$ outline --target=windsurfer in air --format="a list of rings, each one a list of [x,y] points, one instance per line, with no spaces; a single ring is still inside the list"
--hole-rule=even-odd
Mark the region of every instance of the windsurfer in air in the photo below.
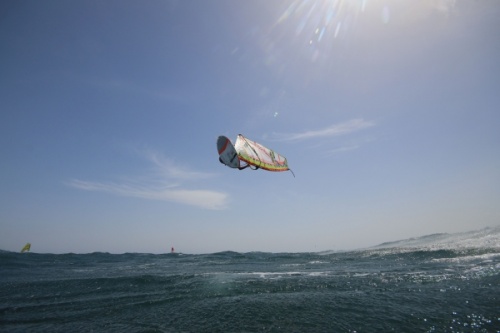
[[[269,171],[291,171],[288,166],[287,159],[283,156],[268,148],[254,141],[250,140],[239,134],[234,145],[231,142],[226,136],[219,136],[217,139],[217,148],[219,155],[219,161],[223,164],[231,168],[242,170],[248,168],[252,170],[262,169]]]

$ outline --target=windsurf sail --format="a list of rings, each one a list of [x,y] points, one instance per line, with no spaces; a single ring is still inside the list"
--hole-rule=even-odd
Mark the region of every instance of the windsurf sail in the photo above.
[[[239,159],[249,164],[262,169],[270,171],[291,171],[288,166],[287,159],[283,156],[266,147],[239,134],[235,143],[235,148]]]
[[[268,148],[239,134],[234,145],[231,142],[226,136],[219,136],[217,142],[217,147],[219,155],[219,161],[227,166],[241,170],[248,168],[255,170],[261,168],[265,170],[277,172],[282,171],[291,171],[295,178],[294,172],[288,167],[287,159],[283,156]],[[245,163],[240,164],[240,160]]]
[[[22,248],[21,253],[25,252],[29,252],[30,250],[31,245],[30,243],[26,243],[26,245]]]

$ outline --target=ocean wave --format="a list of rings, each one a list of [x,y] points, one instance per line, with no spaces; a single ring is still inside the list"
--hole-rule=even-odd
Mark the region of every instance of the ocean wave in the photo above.
[[[444,233],[428,235],[420,237],[392,242],[383,243],[371,248],[374,249],[382,249],[397,248],[401,249],[406,248],[430,250],[462,249],[479,248],[485,248],[500,249],[500,227],[490,227],[480,230],[461,233],[448,234]]]

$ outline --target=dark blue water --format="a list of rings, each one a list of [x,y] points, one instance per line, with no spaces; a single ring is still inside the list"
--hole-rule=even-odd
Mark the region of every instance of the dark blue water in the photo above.
[[[395,243],[360,251],[330,253],[243,253],[227,252],[200,255],[178,254],[47,254],[0,252],[0,332],[7,332],[326,332],[500,332],[500,228],[459,235],[437,235]]]

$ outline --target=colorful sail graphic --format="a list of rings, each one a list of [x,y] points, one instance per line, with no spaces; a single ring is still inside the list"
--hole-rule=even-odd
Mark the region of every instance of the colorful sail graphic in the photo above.
[[[265,147],[258,143],[244,137],[243,135],[239,134],[234,145],[236,151],[239,159],[251,165],[270,171],[288,171],[289,169],[286,158],[270,149]]]

